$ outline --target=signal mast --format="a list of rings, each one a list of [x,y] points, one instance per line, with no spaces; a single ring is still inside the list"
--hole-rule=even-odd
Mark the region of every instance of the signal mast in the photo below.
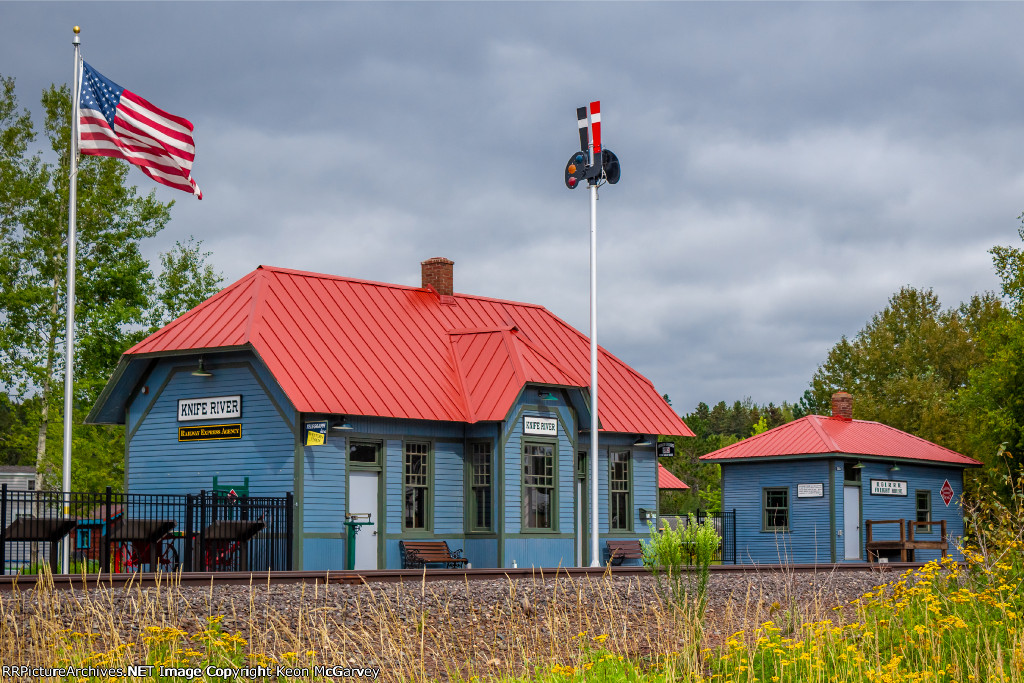
[[[601,137],[600,101],[590,102],[590,125],[588,130],[586,107],[577,108],[580,150],[574,153],[565,167],[565,184],[570,189],[576,188],[581,180],[587,180],[590,190],[590,354],[591,367],[590,388],[590,408],[591,416],[589,456],[590,460],[591,544],[591,567],[600,567],[598,516],[598,357],[597,334],[597,265],[596,218],[597,190],[600,185],[617,183],[620,177],[620,166],[617,156],[608,149],[602,149]]]

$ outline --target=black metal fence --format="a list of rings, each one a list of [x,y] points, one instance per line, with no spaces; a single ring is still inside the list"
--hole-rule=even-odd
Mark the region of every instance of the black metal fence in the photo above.
[[[209,571],[292,570],[293,494],[277,497],[240,496],[219,491],[185,495],[115,493],[108,487],[104,493],[73,493],[9,490],[6,484],[0,486],[0,573],[38,573],[46,563],[54,573],[62,572],[60,542],[69,543],[72,573],[160,571]]]
[[[706,518],[710,518],[714,527],[718,533],[720,540],[719,546],[712,561],[723,564],[736,564],[736,510],[722,512],[708,513],[702,511],[695,513],[695,519],[698,524],[704,524]],[[689,523],[689,516],[672,516],[664,515],[658,524],[668,524],[673,530],[681,526],[685,528]]]

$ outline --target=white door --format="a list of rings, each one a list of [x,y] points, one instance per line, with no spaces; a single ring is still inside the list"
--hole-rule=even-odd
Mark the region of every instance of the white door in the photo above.
[[[844,555],[846,560],[854,560],[861,559],[860,544],[860,486],[844,486],[844,546],[845,550]]]
[[[371,471],[352,471],[349,476],[349,513],[371,513],[372,524],[358,527],[355,545],[355,569],[373,570],[378,568],[378,539],[377,535],[378,499],[378,487],[379,473]]]
[[[584,483],[584,479],[577,479],[576,494],[577,507],[576,514],[576,526],[577,530],[576,541],[576,554],[577,566],[585,566],[584,555],[584,534],[585,504],[583,495]]]

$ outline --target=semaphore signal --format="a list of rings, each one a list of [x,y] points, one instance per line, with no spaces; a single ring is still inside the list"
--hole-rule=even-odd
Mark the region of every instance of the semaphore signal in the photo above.
[[[565,185],[572,190],[585,178],[590,186],[590,235],[591,239],[590,316],[590,358],[591,362],[590,393],[591,418],[589,455],[590,461],[591,510],[590,533],[590,567],[600,567],[598,511],[598,467],[597,463],[599,418],[598,387],[597,307],[596,218],[597,188],[604,183],[616,184],[620,177],[619,159],[609,149],[602,149],[600,101],[590,102],[590,125],[588,130],[586,107],[577,108],[580,150],[574,153],[565,167]],[[578,560],[583,563],[582,555]]]
[[[577,107],[577,112],[580,141],[580,151],[574,153],[566,165],[565,174],[565,184],[570,189],[574,189],[580,181],[586,179],[590,185],[598,185],[603,183],[616,184],[620,177],[620,168],[619,161],[615,154],[606,148],[602,148],[601,131],[600,101],[590,102],[590,124],[588,128],[587,107]]]

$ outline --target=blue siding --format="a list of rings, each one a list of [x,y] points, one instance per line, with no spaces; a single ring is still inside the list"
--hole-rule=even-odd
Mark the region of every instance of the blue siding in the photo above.
[[[843,488],[843,460],[808,459],[787,461],[776,460],[746,463],[722,463],[723,510],[736,510],[737,561],[741,563],[772,563],[783,562],[806,563],[832,561],[833,539],[837,557],[842,559],[844,539],[838,532],[843,529],[844,511]],[[900,463],[900,471],[890,473],[891,462],[863,461],[861,488],[860,537],[861,558],[865,560],[866,520],[899,519],[916,520],[915,490],[931,490],[932,521],[946,520],[951,554],[960,560],[956,546],[964,531],[959,499],[963,489],[961,468]],[[790,492],[790,530],[786,532],[762,532],[762,489],[768,487],[787,487]],[[908,496],[870,495],[872,478],[907,481]],[[819,498],[797,498],[798,483],[822,483],[825,495]],[[885,525],[874,529],[874,539],[899,538],[896,525]],[[947,508],[938,492],[947,478],[956,494]],[[941,552],[919,550],[915,559],[927,560],[939,557]],[[937,524],[933,532],[918,534],[921,539],[939,539]],[[834,485],[829,487],[829,473],[834,474]],[[834,526],[829,515],[834,512]]]
[[[306,538],[303,542],[303,570],[343,570],[345,566],[345,547],[346,541],[342,539]]]
[[[963,489],[963,477],[961,468],[909,465],[901,462],[899,472],[889,472],[889,462],[865,462],[865,467],[861,470],[861,503],[862,509],[861,544],[862,554],[866,537],[866,526],[862,520],[895,519],[916,520],[916,490],[926,490],[931,491],[932,520],[937,522],[944,519],[947,523],[947,533],[950,539],[950,554],[958,560],[963,558],[956,547],[964,532],[960,499]],[[907,496],[871,495],[871,479],[888,479],[907,482]],[[874,527],[873,536],[876,540],[899,539],[899,533],[895,524]],[[955,494],[948,508],[944,505],[939,492],[943,484],[948,479]],[[915,561],[925,561],[941,557],[941,551],[917,550],[915,554]],[[915,537],[924,540],[939,540],[939,525],[935,524],[931,533],[915,531]],[[842,502],[839,498],[840,513],[837,518],[842,520]]]
[[[737,563],[811,563],[831,561],[830,497],[828,493],[829,460],[810,460],[806,461],[779,461],[748,463],[723,463],[723,510],[736,510],[736,539]],[[762,490],[768,487],[784,487],[789,489],[789,532],[762,532]],[[798,483],[823,483],[824,496],[818,498],[797,498]]]
[[[495,538],[470,538],[463,540],[464,555],[475,568],[498,567],[498,540]]]
[[[536,388],[528,388],[523,391],[505,424],[504,477],[505,515],[504,532],[508,534],[525,533],[522,526],[522,450],[524,441],[535,439],[539,442],[548,443],[554,441],[557,449],[557,476],[558,506],[556,514],[556,530],[571,534],[575,529],[574,493],[575,477],[576,428],[572,410],[559,391],[555,391],[558,401],[541,401]],[[557,438],[524,436],[523,431],[523,420],[525,416],[559,418]],[[506,565],[510,566],[510,559],[506,557]],[[544,406],[539,411],[535,406]]]
[[[463,534],[465,529],[464,512],[464,494],[465,469],[462,443],[438,442],[434,444],[434,517],[433,532],[439,535]]]
[[[654,448],[632,447],[633,458],[633,528],[636,533],[643,535],[648,534],[647,522],[641,519],[640,508],[658,513],[657,457]]]
[[[576,566],[575,559],[575,539],[549,538],[535,537],[537,538],[523,538],[507,539],[505,543],[505,563],[508,568],[515,561],[519,568],[534,567],[554,568]]]
[[[139,426],[129,435],[126,487],[129,492],[197,492],[211,487],[213,475],[223,482],[235,483],[249,476],[251,495],[281,495],[294,489],[294,455],[295,439],[291,422],[284,417],[294,415],[293,409],[278,396],[276,403],[264,388],[268,383],[259,379],[267,373],[252,354],[233,354],[222,356],[207,356],[207,367],[215,374],[211,377],[196,377],[190,374],[195,368],[195,359],[161,359],[145,384],[150,387],[150,394],[138,394],[129,409],[129,421]],[[177,399],[235,394],[242,395],[242,416],[240,420],[224,420],[177,422]],[[177,427],[184,425],[218,424],[224,422],[242,422],[242,437],[237,440],[177,443]]]
[[[389,439],[385,444],[386,472],[386,482],[385,486],[386,496],[387,534],[393,534],[402,533],[403,496],[403,446],[402,441]],[[388,554],[389,569],[392,554],[389,549]]]
[[[344,437],[338,437],[330,433],[325,446],[303,447],[304,484],[302,501],[303,509],[303,532],[308,533],[342,533],[346,530],[343,525],[344,519],[346,495],[346,443]]]

